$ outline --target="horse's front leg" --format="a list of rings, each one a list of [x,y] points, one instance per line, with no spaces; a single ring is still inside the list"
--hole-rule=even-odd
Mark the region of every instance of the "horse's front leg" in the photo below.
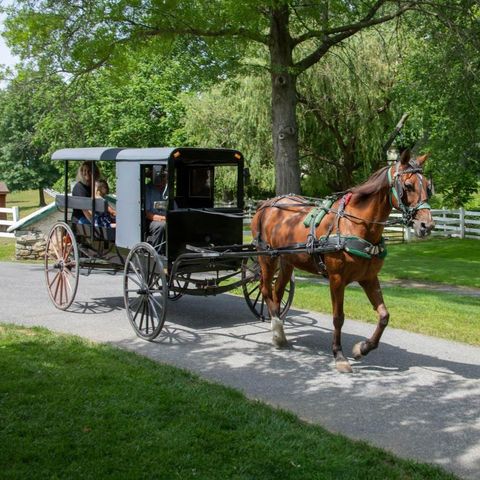
[[[383,332],[389,321],[389,313],[384,303],[383,296],[378,278],[376,277],[371,280],[359,281],[359,283],[364,290],[378,316],[378,324],[372,336],[364,341],[358,343],[354,345],[352,352],[355,359],[358,360],[363,356],[367,355],[370,351],[377,348]]]
[[[330,275],[330,289],[333,311],[333,323],[334,327],[332,348],[337,370],[342,373],[351,373],[353,370],[347,358],[343,355],[341,341],[341,332],[344,322],[344,299],[345,285],[339,275]]]

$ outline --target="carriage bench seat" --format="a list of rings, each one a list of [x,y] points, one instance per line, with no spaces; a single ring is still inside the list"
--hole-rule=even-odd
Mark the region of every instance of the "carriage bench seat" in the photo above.
[[[68,195],[67,201],[65,195],[57,195],[55,198],[55,203],[58,209],[64,209],[67,203],[68,208],[82,210],[92,210],[92,198],[88,197],[78,196],[74,196]],[[104,213],[108,211],[108,203],[105,199],[101,198],[94,198],[94,211],[100,213]]]

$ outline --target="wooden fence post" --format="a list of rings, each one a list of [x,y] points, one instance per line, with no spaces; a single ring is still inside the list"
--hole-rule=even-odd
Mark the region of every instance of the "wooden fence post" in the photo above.
[[[19,208],[18,206],[14,206],[13,208],[12,206],[12,210],[13,222],[16,223],[19,219]]]
[[[411,233],[410,228],[409,226],[405,226],[404,229],[404,238],[406,242],[410,242],[411,240]]]
[[[463,239],[465,238],[465,211],[463,207],[460,207],[459,212],[459,220],[460,226],[459,224],[460,230],[460,238]]]

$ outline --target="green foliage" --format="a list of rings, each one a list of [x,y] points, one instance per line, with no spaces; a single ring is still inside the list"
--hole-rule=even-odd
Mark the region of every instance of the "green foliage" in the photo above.
[[[38,126],[44,117],[49,115],[61,85],[61,80],[57,77],[41,78],[31,70],[22,70],[17,75],[15,79],[10,82],[5,90],[0,90],[0,178],[6,182],[10,190],[25,190],[35,188],[39,189],[50,186],[59,175],[59,171],[49,160],[49,145],[38,132]]]
[[[464,204],[477,189],[480,176],[480,122],[480,65],[477,60],[480,50],[480,31],[477,7],[461,12],[457,10],[439,11],[439,16],[445,23],[433,23],[417,19],[410,23],[408,53],[401,72],[401,78],[396,87],[397,95],[411,114],[408,124],[416,131],[417,139],[423,140],[423,149],[431,150],[432,158],[428,167],[433,174],[437,190],[442,192],[445,206],[458,207]]]
[[[375,170],[384,165],[386,159],[382,151],[382,147],[393,129],[401,114],[391,100],[393,86],[396,80],[399,44],[393,29],[384,27],[380,30],[359,34],[343,44],[342,48],[328,54],[319,62],[299,77],[298,84],[301,105],[299,110],[300,144],[302,155],[302,169],[307,176],[304,186],[305,193],[316,196],[346,189],[364,180]]]
[[[268,84],[264,78],[252,76],[239,76],[232,80],[214,86],[201,94],[192,93],[183,96],[182,101],[185,111],[183,134],[190,145],[202,147],[213,146],[239,149],[244,155],[246,160],[246,167],[250,168],[251,181],[247,189],[247,195],[256,198],[274,193],[274,177],[272,141],[270,128],[271,116],[269,103]]]
[[[334,55],[330,54],[298,78],[298,90],[302,100],[298,113],[303,174],[302,189],[305,194],[319,196],[347,188],[368,176],[384,162],[381,149],[388,135],[393,129],[396,118],[390,103],[390,96],[395,77],[395,65],[393,51],[397,46],[393,37],[377,34],[362,35],[346,43],[345,47]],[[271,115],[268,79],[266,75],[240,75],[234,79],[213,87],[200,94],[192,93],[184,97],[185,119],[184,134],[190,143],[199,146],[216,145],[239,149],[245,154],[252,178],[251,196],[265,196],[273,194],[274,183],[273,151],[271,133]]]

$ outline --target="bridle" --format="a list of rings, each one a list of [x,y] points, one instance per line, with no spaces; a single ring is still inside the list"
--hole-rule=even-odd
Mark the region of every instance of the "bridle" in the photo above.
[[[403,194],[405,190],[404,186],[404,182],[401,181],[401,176],[409,174],[415,174],[417,177],[420,184],[420,198],[423,187],[423,183],[425,180],[422,168],[417,164],[413,162],[409,162],[409,167],[403,170],[400,170],[400,162],[397,162],[395,166],[395,171],[392,176],[392,168],[388,168],[387,173],[388,182],[390,187],[389,198],[391,206],[402,213],[402,221],[405,226],[411,226],[415,217],[417,212],[422,209],[432,210],[427,201],[419,199],[416,205],[406,205],[402,200]],[[431,189],[429,187],[427,181],[427,195],[429,198]]]

